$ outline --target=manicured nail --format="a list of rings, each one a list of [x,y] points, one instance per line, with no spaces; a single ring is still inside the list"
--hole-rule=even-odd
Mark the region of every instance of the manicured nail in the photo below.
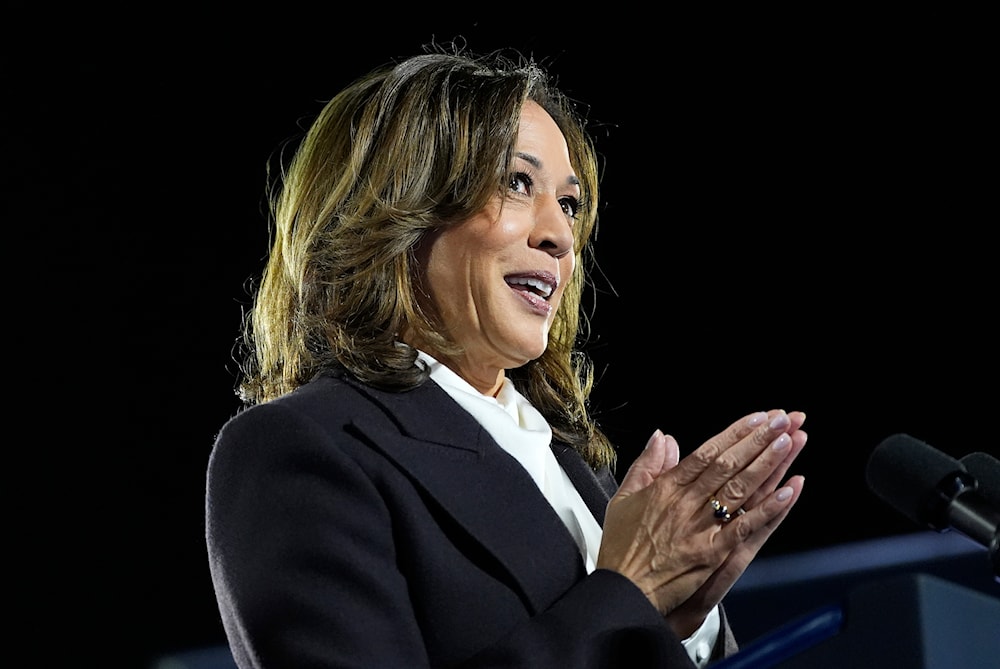
[[[783,411],[770,421],[769,427],[772,429],[778,429],[786,427],[790,424],[790,420],[787,414]]]
[[[779,501],[784,502],[792,496],[793,492],[792,488],[787,486],[779,489],[776,493],[775,498]]]
[[[779,437],[772,442],[771,448],[776,451],[784,450],[791,443],[791,439],[787,433],[782,433]]]
[[[767,418],[767,412],[758,412],[753,414],[749,417],[747,422],[750,427],[755,427],[763,423]]]

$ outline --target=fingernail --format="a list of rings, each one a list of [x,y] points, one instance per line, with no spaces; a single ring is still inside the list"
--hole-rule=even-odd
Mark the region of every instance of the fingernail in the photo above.
[[[792,487],[785,487],[781,488],[777,491],[775,496],[777,500],[782,502],[787,500],[792,496],[793,492]]]
[[[791,439],[787,433],[782,433],[778,438],[773,441],[771,446],[773,450],[778,451],[785,449],[791,443]]]
[[[767,418],[767,412],[757,412],[750,416],[747,422],[750,427],[755,427],[763,423]]]
[[[777,429],[786,427],[791,423],[788,416],[783,410],[769,422],[769,427],[773,429]]]

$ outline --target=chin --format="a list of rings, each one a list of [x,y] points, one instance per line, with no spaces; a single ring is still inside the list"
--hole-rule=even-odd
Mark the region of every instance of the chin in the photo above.
[[[523,365],[542,356],[547,347],[547,338],[545,341],[522,348],[524,358]]]
[[[507,328],[503,333],[497,332],[502,338],[493,340],[499,345],[498,352],[503,351],[503,356],[509,360],[508,368],[514,368],[519,367],[542,356],[548,345],[548,328],[539,331],[537,322],[532,324],[524,323],[522,328],[518,329]],[[512,318],[510,325],[515,325]]]

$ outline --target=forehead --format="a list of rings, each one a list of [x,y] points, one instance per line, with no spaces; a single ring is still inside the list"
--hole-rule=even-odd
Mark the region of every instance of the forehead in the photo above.
[[[519,135],[526,135],[530,137],[551,133],[555,133],[560,141],[565,142],[560,129],[551,116],[542,106],[529,99],[522,107],[520,115]]]
[[[545,168],[550,171],[572,173],[568,147],[564,136],[554,120],[538,103],[528,100],[521,111],[516,148],[519,153],[528,153],[543,164],[535,166]]]

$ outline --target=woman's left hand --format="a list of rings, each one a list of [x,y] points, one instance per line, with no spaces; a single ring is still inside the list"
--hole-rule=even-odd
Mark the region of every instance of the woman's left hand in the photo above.
[[[632,500],[646,500],[650,491],[674,491],[665,499],[659,499],[674,517],[663,530],[692,515],[694,524],[677,550],[663,546],[656,550],[672,563],[674,572],[693,557],[695,561],[688,565],[685,579],[700,581],[683,596],[684,585],[668,579],[647,594],[663,613],[666,621],[680,638],[687,638],[702,625],[707,615],[718,605],[786,516],[802,492],[804,477],[792,476],[782,485],[782,479],[806,443],[807,435],[800,429],[805,420],[805,413],[774,410],[754,420],[784,422],[782,439],[788,439],[788,450],[782,459],[769,464],[752,454],[760,447],[752,446],[741,420],[709,440],[688,457],[680,459],[677,441],[658,430],[650,439],[646,448],[629,469],[609,507],[605,530],[614,516],[615,524],[638,512],[644,523],[658,534],[662,531],[659,520],[652,523],[642,501],[638,511],[626,511]],[[719,498],[740,507],[727,522],[716,521],[714,530],[697,530],[706,514],[711,514],[704,496],[692,506],[689,492],[707,487]],[[620,537],[615,535],[609,555],[621,553]],[[692,556],[684,557],[684,550],[695,549],[699,543],[703,546]],[[655,541],[678,541],[668,535]],[[643,545],[635,544],[630,555],[641,555],[634,549]],[[759,479],[761,466],[768,471]],[[652,569],[661,558],[653,557]],[[698,575],[707,566],[711,571]],[[601,566],[605,548],[602,542]]]
[[[793,498],[777,518],[750,534],[734,549],[723,563],[689,599],[669,613],[666,617],[667,621],[681,638],[686,638],[700,627],[711,610],[718,605],[743,573],[768,539],[788,514],[801,493],[805,477],[798,475],[791,477],[784,485],[792,489]],[[747,512],[773,493],[782,483],[782,479],[806,443],[807,434],[800,429],[805,419],[805,413],[792,412],[788,414],[792,424],[787,432],[792,436],[792,445],[786,458],[772,474],[740,507]],[[723,488],[719,495],[726,499],[732,499]],[[777,412],[771,411],[769,418]],[[738,526],[726,529],[738,529]]]

